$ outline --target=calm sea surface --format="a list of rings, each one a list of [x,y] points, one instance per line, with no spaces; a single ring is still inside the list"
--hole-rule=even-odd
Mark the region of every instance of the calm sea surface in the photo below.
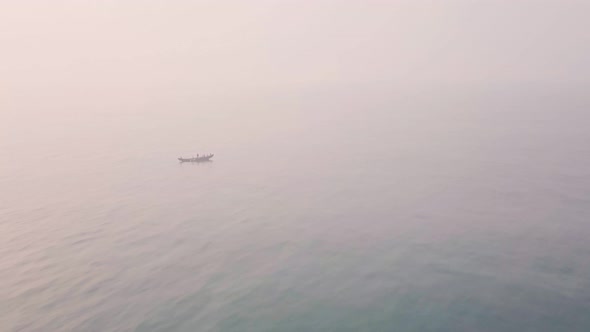
[[[360,105],[351,100],[299,103],[295,99],[283,101],[240,100],[193,108],[176,104],[139,107],[52,109],[4,114],[0,126],[0,331],[399,331],[532,331],[590,331],[590,122],[583,106],[560,107],[560,103],[530,100],[523,103],[423,102],[419,106],[397,100]],[[178,164],[176,157],[209,152],[217,154],[210,164]]]

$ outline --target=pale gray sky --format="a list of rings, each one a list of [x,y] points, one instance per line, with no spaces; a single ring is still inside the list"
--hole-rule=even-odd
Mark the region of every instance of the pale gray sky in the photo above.
[[[451,90],[508,88],[521,89],[556,89],[582,92],[589,82],[590,36],[587,15],[590,11],[590,2],[557,0],[485,1],[452,0],[446,1],[350,1],[322,0],[318,1],[270,0],[235,1],[143,0],[92,1],[86,0],[5,0],[0,3],[0,82],[4,103],[8,106],[34,102],[63,105],[65,96],[72,105],[89,98],[107,101],[152,95],[175,97],[221,95],[226,96],[255,93],[281,93],[296,90],[333,89],[352,89]]]

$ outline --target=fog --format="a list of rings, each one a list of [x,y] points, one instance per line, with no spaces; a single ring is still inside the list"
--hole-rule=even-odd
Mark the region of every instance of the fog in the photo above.
[[[97,109],[141,107],[153,103],[198,103],[211,98],[237,98],[256,95],[279,98],[308,93],[320,93],[327,90],[346,94],[357,93],[360,101],[368,91],[380,91],[385,97],[411,92],[434,94],[451,93],[463,95],[484,91],[518,91],[522,93],[549,93],[558,90],[580,96],[589,76],[587,61],[590,46],[584,14],[590,6],[586,1],[251,1],[54,1],[29,0],[25,1],[3,1],[1,14],[2,62],[3,108],[30,112],[42,105],[46,113],[66,108],[78,108],[78,112],[91,112]]]
[[[590,118],[587,88],[590,84],[590,1],[534,0],[428,1],[274,0],[228,1],[170,0],[4,0],[0,2],[0,261],[0,323],[10,331],[386,331],[395,327],[402,331],[589,331],[590,270],[587,221],[590,214]],[[177,164],[176,157],[216,153],[211,163]]]
[[[517,118],[541,117],[549,121],[578,112],[588,101],[584,93],[590,76],[588,65],[590,43],[584,16],[590,5],[584,1],[164,1],[52,1],[29,0],[25,1],[3,1],[0,8],[0,38],[3,46],[0,66],[2,142],[19,140],[26,131],[30,145],[10,147],[32,154],[36,136],[40,140],[48,130],[66,131],[93,123],[96,116],[132,115],[169,123],[158,131],[173,131],[188,119],[181,114],[189,114],[192,125],[222,130],[224,139],[242,140],[275,129],[279,132],[297,126],[303,131],[318,118],[337,122],[346,128],[360,121],[379,123],[407,120],[408,125],[419,129],[427,118],[433,121],[508,114]],[[321,128],[326,135],[340,127],[327,125]],[[577,114],[572,118],[575,123],[583,115]],[[274,131],[265,139],[274,139]],[[77,139],[75,132],[67,138]]]

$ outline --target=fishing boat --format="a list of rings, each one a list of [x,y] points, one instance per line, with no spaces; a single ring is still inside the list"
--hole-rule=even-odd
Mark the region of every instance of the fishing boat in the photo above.
[[[185,158],[179,157],[178,159],[181,163],[186,162],[205,162],[210,161],[210,159],[215,155],[213,154],[208,154],[206,155],[189,158]]]

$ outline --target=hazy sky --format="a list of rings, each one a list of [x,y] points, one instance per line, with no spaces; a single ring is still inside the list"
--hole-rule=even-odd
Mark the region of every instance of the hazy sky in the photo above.
[[[70,103],[89,98],[107,99],[125,95],[129,98],[150,94],[174,96],[199,95],[236,95],[254,92],[283,93],[294,90],[334,89],[464,89],[468,88],[521,87],[580,90],[589,83],[590,37],[587,20],[590,2],[555,0],[476,1],[460,0],[438,1],[364,1],[322,0],[318,1],[256,0],[249,1],[149,0],[5,0],[0,3],[0,84],[5,105],[13,106],[31,98],[51,104],[67,95]]]

